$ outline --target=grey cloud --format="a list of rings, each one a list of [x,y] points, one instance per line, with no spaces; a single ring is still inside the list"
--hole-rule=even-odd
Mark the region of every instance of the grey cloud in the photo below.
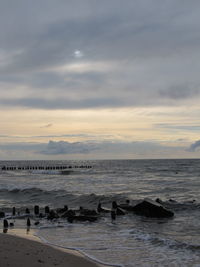
[[[66,11],[66,17],[61,16],[61,19],[44,21],[40,17],[39,24],[34,19],[32,24],[36,23],[35,28],[31,23],[26,16],[19,17],[21,12],[13,12],[24,26],[20,32],[18,39],[26,35],[27,43],[20,39],[22,43],[19,47],[25,42],[25,46],[21,54],[16,55],[13,59],[12,65],[8,66],[10,70],[15,67],[18,72],[20,68],[25,70],[30,69],[37,68],[51,64],[55,65],[68,60],[72,60],[71,56],[73,51],[78,48],[82,49],[93,58],[97,58],[132,59],[139,56],[153,56],[165,53],[174,52],[174,46],[185,45],[187,40],[193,39],[194,42],[198,42],[194,35],[198,33],[193,29],[193,24],[187,26],[191,28],[184,31],[185,24],[176,22],[181,20],[180,8],[185,13],[187,8],[186,18],[192,14],[191,5],[183,4],[179,1],[169,1],[168,4],[164,5],[156,1],[136,1],[132,2],[128,1],[124,5],[120,5],[120,1],[104,1],[99,4],[91,4],[87,7],[92,10],[89,15],[84,8],[79,20],[77,16],[70,16],[68,10],[73,6],[82,6],[81,1],[76,1],[76,4],[66,4],[64,8]],[[54,8],[55,12],[54,16],[61,12],[60,8],[63,4],[50,5],[51,9],[44,6],[49,3],[45,1],[43,5],[36,1],[32,5],[34,14],[39,3],[41,10],[36,18],[42,16],[42,12],[48,13],[52,13],[51,8]],[[10,28],[7,32],[6,36],[11,35],[18,30]],[[104,6],[106,11],[99,13],[98,8]],[[15,45],[17,36],[15,34],[11,44]],[[177,32],[180,32],[182,38],[177,38]],[[95,15],[91,15],[93,10],[95,10]],[[4,44],[6,49],[8,41]],[[81,14],[80,8],[77,14]],[[199,5],[196,1],[195,6]],[[28,26],[25,25],[28,20]],[[25,27],[25,33],[22,32]],[[32,9],[28,9],[29,13]],[[191,38],[192,32],[194,36]]]
[[[96,147],[94,144],[86,143],[85,144],[80,142],[71,143],[64,141],[59,141],[57,142],[53,141],[49,141],[49,142],[46,148],[42,151],[39,152],[42,154],[52,155],[67,154],[87,154],[96,149]]]
[[[2,105],[8,105],[55,109],[61,103],[60,108],[115,107],[146,105],[178,104],[193,97],[199,97],[200,90],[199,63],[199,47],[200,43],[199,34],[199,13],[200,3],[195,0],[189,2],[184,0],[170,0],[163,3],[156,0],[139,0],[122,2],[118,0],[100,1],[81,0],[71,1],[58,1],[49,0],[39,1],[19,0],[17,4],[4,1],[0,1],[1,6],[0,15],[1,44],[0,53],[0,80],[3,84],[0,88],[3,92],[6,85],[19,87],[24,86],[28,88],[35,97],[31,99],[28,93],[20,99],[15,99],[18,94],[16,90],[11,99],[0,100]],[[82,73],[75,73],[68,71],[62,74],[55,70],[64,64],[75,62],[84,62],[84,60],[89,61],[93,64],[100,61],[107,65],[110,61],[116,68],[98,71],[89,70]],[[83,52],[84,57],[79,61],[74,58],[73,53],[77,49]],[[67,104],[58,99],[58,95],[71,99],[72,94],[74,101],[65,100]],[[44,99],[44,90],[51,95],[53,100]]]
[[[187,149],[191,152],[193,152],[197,150],[200,146],[200,140],[197,141],[190,145],[189,149]]]
[[[23,155],[28,158],[35,158],[36,154],[39,159],[46,157],[50,158],[58,158],[60,159],[73,156],[74,155],[75,158],[82,157],[90,159],[99,158],[159,158],[169,158],[178,156],[179,157],[186,157],[189,155],[184,147],[166,146],[157,142],[150,141],[142,142],[120,142],[115,140],[111,141],[101,141],[96,140],[92,141],[77,142],[57,141],[49,141],[49,143],[8,143],[0,144],[0,155],[15,155],[21,159]]]
[[[165,97],[170,98],[176,100],[183,99],[191,97],[195,97],[200,94],[200,87],[199,85],[195,87],[193,85],[183,84],[177,84],[179,85],[174,85],[167,89],[160,91],[160,93],[161,97]]]
[[[158,143],[154,142],[130,142],[108,141],[104,141],[95,140],[91,141],[76,142],[58,141],[50,141],[47,143],[31,143],[27,142],[7,143],[3,143],[5,144],[0,143],[0,150],[17,151],[29,151],[35,153],[47,155],[53,155],[76,154],[89,154],[95,152],[98,156],[98,153],[102,153],[109,154],[122,152],[125,153],[127,152],[138,153],[138,152],[143,153],[149,151],[153,151],[158,150],[162,148],[166,148]]]

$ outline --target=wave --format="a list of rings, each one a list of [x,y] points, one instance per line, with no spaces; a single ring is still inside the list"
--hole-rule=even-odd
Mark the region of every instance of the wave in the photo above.
[[[20,194],[20,193],[27,194],[31,194],[36,193],[41,195],[42,194],[60,193],[66,191],[64,190],[44,190],[40,188],[34,187],[30,188],[14,188],[10,189],[6,188],[2,188],[0,189],[0,193],[4,193],[17,194],[15,193]]]
[[[121,201],[125,202],[126,197],[120,194],[106,195],[98,195],[93,193],[89,194],[79,194],[75,192],[70,192],[62,189],[56,190],[46,190],[35,187],[30,188],[0,188],[1,199],[9,200],[9,203],[14,203],[11,205],[20,204],[23,206],[28,205],[30,206],[34,204],[44,205],[48,205],[54,207],[62,207],[63,205],[67,205],[72,208],[78,206],[89,207],[93,207],[93,208],[97,206],[100,201],[105,205],[110,206],[112,201],[116,200],[120,202]]]
[[[168,249],[181,250],[190,250],[195,252],[196,251],[200,252],[200,245],[193,244],[176,240],[171,239],[162,237],[159,237],[151,233],[144,233],[140,231],[137,230],[133,231],[133,230],[129,233],[131,234],[138,240],[143,240],[141,241],[149,242],[160,248],[161,246],[170,248]]]
[[[14,204],[19,203],[28,205],[31,204],[51,205],[54,207],[60,207],[64,205],[67,205],[72,207],[80,205],[86,207],[96,207],[99,202],[108,207],[110,207],[112,201],[115,201],[124,203],[127,199],[127,195],[122,193],[106,194],[107,195],[101,194],[96,194],[92,193],[88,194],[79,194],[81,193],[67,191],[63,189],[51,190],[46,190],[38,187],[34,187],[20,188],[14,187],[16,188],[0,188],[1,199],[6,199],[10,201]],[[194,201],[189,202],[177,202],[174,200],[170,200],[166,201],[161,201],[161,204],[165,207],[175,212],[184,211],[199,210],[200,204]],[[139,202],[141,199],[130,199],[133,205]]]
[[[38,237],[42,242],[46,244],[51,245],[58,248],[59,249],[65,249],[73,251],[77,251],[78,252],[82,255],[83,255],[87,258],[97,263],[97,264],[101,264],[112,267],[122,267],[125,265],[113,264],[102,261],[91,255],[90,255],[87,253],[76,247],[71,247],[59,245],[55,243],[50,242],[46,239],[43,237],[38,234],[40,233],[35,233],[34,235]]]

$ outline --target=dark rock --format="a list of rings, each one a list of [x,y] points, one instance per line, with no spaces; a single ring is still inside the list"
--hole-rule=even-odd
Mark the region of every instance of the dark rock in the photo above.
[[[49,214],[50,210],[49,206],[45,206],[45,214]]]
[[[27,226],[30,227],[31,225],[31,223],[30,218],[27,218]]]
[[[112,220],[116,220],[116,211],[117,210],[113,209],[111,211],[111,218]]]
[[[5,213],[2,211],[0,211],[0,218],[4,218],[5,217]]]
[[[39,220],[38,222],[37,220],[34,224],[35,226],[36,224],[36,226],[40,224]]]
[[[80,214],[83,215],[89,216],[94,215],[92,216],[97,215],[97,212],[95,210],[83,209],[83,207],[80,211]]]
[[[14,223],[12,222],[11,221],[9,225],[11,226],[9,227],[14,227]]]
[[[26,214],[30,214],[30,211],[27,207],[25,211]]]
[[[168,210],[165,208],[160,204],[154,201],[147,199],[145,199],[140,203],[135,206],[134,207],[134,213],[138,215],[142,215],[148,217],[162,218],[169,217],[173,217],[174,215],[174,213],[172,211]]]
[[[65,218],[72,217],[76,215],[75,211],[70,209],[71,210],[66,211],[65,213],[61,215],[61,218]]]
[[[156,200],[155,201],[160,204],[163,204],[163,202],[160,198],[156,198]]]
[[[8,228],[9,225],[7,220],[5,218],[3,221],[3,226],[4,228]]]
[[[119,204],[118,207],[126,211],[130,212],[134,211],[134,206],[124,203],[125,204]]]
[[[126,213],[124,210],[118,207],[117,207],[116,211],[116,215],[125,215]]]
[[[117,216],[118,215],[125,215],[125,211],[120,208],[116,201],[113,201],[112,204],[112,210],[115,210]]]
[[[56,211],[59,213],[63,213],[67,211],[68,211],[68,206],[66,205],[65,204],[64,208],[58,208]]]
[[[16,214],[16,208],[14,206],[12,210],[12,215],[15,216]]]
[[[34,207],[34,213],[35,215],[39,215],[39,207],[40,206],[36,205]]]
[[[90,216],[80,215],[76,215],[74,216],[70,216],[73,217],[73,220],[78,221],[86,221],[93,222],[97,220],[99,218],[96,216]]]
[[[113,201],[112,203],[112,207],[113,209],[117,209],[118,206],[116,201]]]
[[[74,216],[68,216],[67,219],[69,223],[73,223],[74,219]]]
[[[66,211],[68,211],[68,205],[64,205],[65,212]]]
[[[113,208],[111,211],[111,218],[113,221],[116,220],[116,212]]]
[[[59,216],[54,210],[50,210],[49,214],[47,218],[49,220],[58,219],[59,217]]]

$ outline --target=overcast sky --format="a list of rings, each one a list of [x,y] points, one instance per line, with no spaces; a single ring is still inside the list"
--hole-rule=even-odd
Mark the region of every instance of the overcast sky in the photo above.
[[[200,156],[200,35],[200,1],[196,0],[103,0],[99,1],[95,0],[0,0],[0,126],[0,159],[72,159],[119,158],[195,158]]]

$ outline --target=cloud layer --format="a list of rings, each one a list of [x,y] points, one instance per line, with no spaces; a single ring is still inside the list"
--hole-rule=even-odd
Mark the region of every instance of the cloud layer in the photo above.
[[[53,159],[95,159],[128,159],[155,158],[174,158],[174,155],[179,155],[180,158],[188,157],[195,157],[196,154],[193,155],[188,151],[186,146],[170,146],[167,144],[163,144],[156,141],[144,141],[146,142],[139,141],[135,142],[99,141],[68,142],[66,141],[50,141],[47,143],[25,143],[21,142],[15,143],[0,144],[0,158],[3,154],[5,159],[10,158],[10,156],[17,159],[20,153],[22,159],[32,159],[36,157],[39,159],[46,159],[44,158]],[[195,148],[199,145],[199,140],[194,149],[193,145],[191,151],[195,152]]]
[[[0,14],[0,27],[1,31],[0,42],[0,84],[1,98],[0,105],[6,107],[22,107],[40,109],[76,109],[113,107],[111,108],[151,105],[180,105],[192,99],[199,99],[200,91],[199,61],[200,57],[199,46],[199,26],[200,20],[198,11],[200,7],[200,3],[195,0],[189,2],[184,0],[170,0],[164,3],[156,0],[128,1],[111,0],[98,2],[89,0],[63,1],[44,0],[41,4],[39,0],[34,1],[20,0],[16,3],[11,4],[2,0]]]

